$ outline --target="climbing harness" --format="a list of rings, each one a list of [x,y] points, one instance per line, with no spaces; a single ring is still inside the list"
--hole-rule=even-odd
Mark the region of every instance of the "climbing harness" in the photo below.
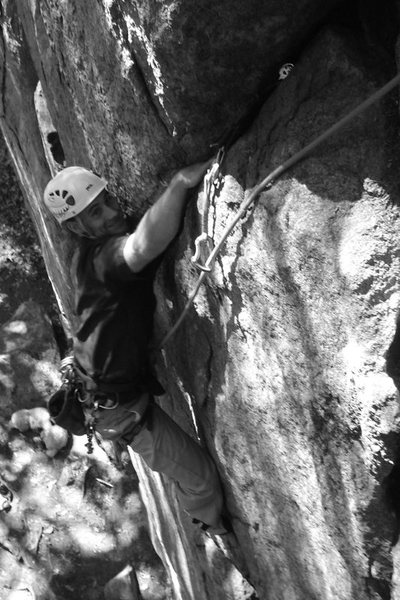
[[[258,196],[262,191],[271,188],[277,179],[286,171],[291,167],[306,157],[313,150],[367,108],[375,103],[394,88],[400,83],[400,72],[398,74],[364,101],[298,152],[284,162],[275,169],[255,187],[248,197],[240,206],[235,216],[225,228],[218,243],[213,249],[205,262],[202,266],[202,271],[195,285],[179,318],[162,340],[159,346],[161,348],[165,345],[175,333],[185,318],[204,280],[227,238],[238,222],[242,218]]]
[[[207,258],[211,254],[213,247],[213,241],[208,232],[209,210],[214,201],[215,197],[220,193],[223,183],[223,179],[220,171],[224,156],[224,148],[221,148],[218,153],[216,159],[205,175],[204,180],[204,199],[201,222],[202,228],[202,233],[195,239],[195,253],[191,260],[196,267],[201,271],[210,272],[212,267],[206,266]]]
[[[79,413],[79,417],[83,420],[82,424],[85,429],[87,440],[86,446],[88,454],[92,454],[94,449],[93,444],[93,438],[95,435],[95,424],[96,420],[93,412],[99,407],[95,403],[90,401],[90,395],[84,383],[76,366],[73,356],[67,356],[60,362],[60,372],[62,380],[62,388],[65,388],[65,403],[69,403],[70,407],[75,406],[76,410],[79,410],[79,405],[85,405],[88,410],[83,411],[81,406]],[[54,413],[53,417],[57,416]]]
[[[96,433],[96,411],[100,409],[105,410],[113,410],[119,406],[118,392],[113,388],[106,386],[99,389],[95,382],[80,369],[76,363],[73,356],[68,356],[60,362],[60,371],[62,382],[60,389],[49,400],[49,412],[54,422],[65,428],[72,433],[78,435],[86,434],[87,438],[86,446],[89,454],[93,454],[93,438],[102,447],[101,441]]]
[[[150,416],[151,397],[164,393],[164,389],[147,366],[139,373],[137,382],[120,383],[114,382],[96,381],[85,372],[72,355],[61,360],[60,369],[62,384],[49,400],[48,409],[53,422],[75,435],[87,435],[86,447],[89,455],[94,451],[94,440],[108,457],[110,462],[118,466],[117,461],[109,455],[102,442],[101,433],[95,428],[100,417],[99,411],[116,409],[128,399],[131,400],[134,395],[139,396],[146,392],[150,397],[149,405],[144,411],[136,425],[129,430],[129,435],[132,437],[138,434]]]

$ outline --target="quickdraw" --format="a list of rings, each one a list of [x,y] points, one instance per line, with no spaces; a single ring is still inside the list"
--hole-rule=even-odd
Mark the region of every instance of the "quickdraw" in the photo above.
[[[82,403],[85,402],[85,391],[82,382],[79,378],[75,369],[74,360],[73,356],[68,356],[61,360],[60,365],[60,371],[62,382],[68,385],[73,392],[76,400]]]
[[[223,178],[220,170],[224,157],[225,151],[222,147],[218,152],[216,159],[205,175],[204,180],[204,199],[201,222],[202,232],[195,240],[195,253],[191,259],[192,263],[201,271],[206,272],[211,272],[212,266],[206,264],[207,260],[213,249],[213,241],[208,232],[209,209],[215,198],[220,193],[223,183]]]
[[[101,447],[99,439],[96,433],[96,420],[95,413],[98,409],[111,410],[115,409],[119,404],[118,399],[112,400],[106,397],[103,404],[97,395],[95,390],[86,385],[86,380],[93,385],[94,383],[89,377],[85,377],[78,368],[74,360],[74,356],[67,356],[60,362],[60,372],[63,384],[67,385],[71,391],[73,399],[84,406],[84,413],[85,421],[84,425],[86,429],[87,441],[86,445],[88,454],[92,454],[94,449],[93,442],[93,437]]]
[[[74,357],[70,355],[61,360],[60,367],[60,371],[62,383],[68,386],[75,401],[76,401],[82,404],[86,404],[88,397],[85,387],[77,372],[76,366],[74,361]],[[91,415],[85,414],[85,421],[84,425],[86,430],[87,442],[85,445],[87,449],[88,454],[92,454],[94,450],[93,443],[93,438],[95,434],[95,418],[91,410]]]
[[[95,436],[95,426],[96,420],[92,413],[92,415],[86,420],[86,430],[87,442],[85,445],[88,454],[92,454],[94,450],[93,439],[94,436],[97,442],[97,438]]]

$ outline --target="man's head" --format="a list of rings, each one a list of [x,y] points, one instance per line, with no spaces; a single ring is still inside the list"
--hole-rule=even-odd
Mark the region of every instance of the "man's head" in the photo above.
[[[80,167],[66,167],[61,171],[48,183],[44,192],[44,203],[60,224],[65,224],[69,230],[80,236],[93,238],[126,233],[127,229],[126,221],[116,201],[106,190],[107,181],[92,172]]]

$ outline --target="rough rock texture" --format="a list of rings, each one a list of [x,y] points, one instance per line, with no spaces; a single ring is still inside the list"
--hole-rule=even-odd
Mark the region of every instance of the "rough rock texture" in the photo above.
[[[178,367],[183,386],[203,407],[212,426],[211,436],[225,479],[231,513],[237,517],[236,529],[249,554],[258,558],[250,567],[252,583],[264,598],[344,598],[389,597],[390,545],[394,525],[384,507],[380,482],[391,470],[397,447],[394,434],[398,427],[398,406],[396,389],[385,371],[385,353],[393,334],[398,306],[399,247],[398,238],[399,215],[387,170],[388,157],[396,150],[386,121],[392,105],[388,99],[387,106],[374,107],[314,155],[284,176],[270,192],[263,193],[253,213],[247,217],[230,239],[204,291],[179,335],[178,349],[184,342],[189,362]],[[216,239],[245,194],[273,168],[368,95],[372,86],[360,53],[355,60],[353,44],[345,37],[328,31],[321,34],[297,64],[295,71],[264,107],[253,127],[231,150],[225,168],[225,185],[214,210]],[[183,289],[190,289],[194,281],[185,255],[175,266]],[[203,378],[191,379],[190,374],[201,371],[201,365],[208,365]],[[323,47],[325,60],[317,59]],[[265,153],[270,152],[266,169]]]
[[[169,571],[176,599],[250,598],[252,587],[261,600],[388,600],[398,597],[399,560],[396,556],[399,472],[398,443],[399,423],[397,389],[386,371],[386,353],[389,348],[389,371],[397,382],[399,351],[395,336],[399,298],[399,178],[395,170],[398,151],[398,95],[396,91],[357,118],[280,178],[271,190],[265,192],[232,233],[182,327],[159,358],[160,371],[174,397],[163,405],[195,436],[192,416],[220,469],[239,547],[222,551],[195,531],[179,511],[170,485],[137,463],[143,497],[147,499],[155,546]],[[210,215],[210,230],[216,242],[243,200],[265,175],[321,133],[396,73],[395,48],[399,22],[395,2],[331,3],[307,2],[193,3],[85,2],[3,2],[3,108],[2,130],[9,145],[41,236],[50,238],[57,256],[45,256],[66,317],[73,318],[61,265],[69,246],[40,208],[40,195],[50,172],[55,170],[42,139],[53,128],[59,132],[68,165],[77,162],[102,171],[127,209],[138,214],[155,198],[172,169],[207,155],[210,147],[234,131],[223,168],[224,186]],[[158,281],[160,339],[177,317],[197,278],[190,260],[200,221],[192,201],[181,236],[167,256]],[[290,58],[296,65],[290,76],[277,86],[276,68]],[[39,78],[50,116],[35,108],[34,95]],[[224,552],[233,559],[236,569],[223,559]],[[248,125],[235,128],[244,116]]]
[[[388,598],[391,573],[390,545],[396,528],[385,507],[381,482],[390,472],[397,453],[398,408],[397,391],[385,371],[385,354],[394,333],[399,296],[398,208],[390,203],[399,201],[387,166],[396,148],[388,122],[393,113],[393,101],[389,100],[362,116],[303,163],[284,176],[271,191],[262,194],[256,207],[231,237],[206,286],[170,348],[169,366],[176,365],[182,386],[202,407],[204,431],[219,460],[237,533],[247,552],[257,560],[250,565],[251,581],[262,598]],[[264,107],[253,127],[231,150],[225,166],[225,186],[215,205],[214,229],[216,240],[248,191],[268,173],[368,95],[373,88],[361,53],[348,37],[325,30],[302,57],[294,71]],[[165,277],[169,301],[174,301],[183,290],[187,294],[195,284],[187,249],[191,241],[187,237],[181,244],[182,257]],[[184,345],[184,358],[177,356]]]

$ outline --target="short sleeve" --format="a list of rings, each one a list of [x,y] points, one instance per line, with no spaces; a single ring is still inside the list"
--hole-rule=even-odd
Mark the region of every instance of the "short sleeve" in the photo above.
[[[154,261],[139,272],[135,272],[131,271],[126,262],[123,253],[124,247],[129,236],[129,234],[123,236],[113,237],[95,247],[93,258],[93,264],[97,277],[104,282],[109,281],[129,281],[153,278],[156,270],[159,264],[159,260]]]

